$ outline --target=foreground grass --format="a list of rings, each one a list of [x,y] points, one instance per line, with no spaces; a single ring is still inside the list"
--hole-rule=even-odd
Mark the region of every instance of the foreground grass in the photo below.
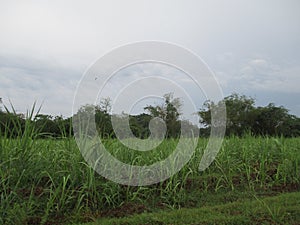
[[[300,192],[288,193],[273,197],[269,197],[253,200],[241,201],[213,206],[207,206],[205,207],[188,209],[184,208],[176,210],[163,211],[155,213],[145,213],[122,218],[107,218],[101,219],[95,222],[86,224],[87,225],[116,225],[120,224],[124,225],[159,224],[161,225],[166,224],[194,224],[192,225],[201,224],[278,224],[300,224]]]
[[[293,194],[282,197],[275,197],[275,209],[272,205],[272,198],[268,204],[256,200],[253,196],[260,196],[277,195],[283,192],[300,192],[300,138],[274,138],[262,137],[226,138],[215,161],[202,173],[197,169],[208,139],[201,139],[190,161],[175,175],[160,183],[144,187],[131,187],[114,183],[98,175],[84,160],[73,138],[64,138],[60,140],[38,139],[39,135],[27,121],[25,125],[25,131],[14,138],[10,138],[6,133],[0,135],[0,224],[66,224],[77,222],[86,222],[107,217],[122,217],[138,213],[151,212],[157,221],[146,220],[148,216],[142,214],[136,217],[136,224],[159,224],[159,218],[167,218],[160,224],[180,224],[180,217],[186,225],[189,219],[213,219],[207,224],[216,223],[229,214],[241,219],[247,218],[255,221],[251,213],[264,221],[281,221],[279,214],[288,210],[283,219],[285,221],[299,220],[292,209],[299,213],[297,206],[299,199],[298,194]],[[116,140],[107,139],[105,145],[114,156],[124,162],[131,162],[148,165],[164,158],[171,154],[176,147],[178,140],[165,140],[156,150],[144,153],[129,150]],[[171,209],[177,210],[181,208],[196,208],[169,212],[164,210]],[[212,210],[217,211],[219,216],[213,216]],[[240,200],[245,201],[245,205],[241,202],[231,203]],[[168,219],[169,214],[176,219]],[[234,209],[238,210],[231,213],[230,209]],[[287,218],[290,212],[291,220]],[[159,207],[159,214],[155,214]],[[291,201],[291,205],[285,203]],[[204,206],[209,208],[200,208]]]

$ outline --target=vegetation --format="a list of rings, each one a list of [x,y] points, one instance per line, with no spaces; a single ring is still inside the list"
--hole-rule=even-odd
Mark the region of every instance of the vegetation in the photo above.
[[[225,97],[223,101],[226,105],[227,116],[226,133],[227,136],[235,135],[240,136],[250,133],[255,136],[265,135],[272,136],[276,136],[295,137],[300,136],[300,119],[294,115],[289,114],[287,109],[282,106],[275,106],[272,102],[264,107],[260,106],[256,107],[254,98],[234,94]],[[138,115],[128,115],[131,130],[135,136],[144,139],[150,136],[149,123],[152,118],[157,117],[165,121],[167,130],[166,138],[176,138],[180,136],[180,127],[182,122],[194,131],[199,130],[198,126],[187,121],[180,121],[180,111],[182,103],[179,98],[174,98],[172,93],[164,95],[165,101],[162,105],[153,106],[149,105],[144,108],[145,112]],[[35,125],[35,129],[39,131],[41,137],[48,137],[57,138],[72,135],[72,118],[64,118],[61,116],[44,115],[39,113],[32,118]],[[87,105],[82,107],[77,114],[89,112],[94,114],[98,132],[102,138],[116,138],[111,122],[112,116],[122,119],[123,115],[110,115],[110,98],[100,100],[100,104],[96,106],[92,105]],[[10,137],[16,136],[16,130],[14,130],[14,123],[20,123],[20,129],[24,132],[25,115],[16,113],[13,109],[12,113],[5,107],[6,112],[0,111],[0,131],[8,130]],[[218,103],[206,101],[203,106],[198,112],[202,126],[199,133],[203,137],[208,137],[210,133],[211,119],[211,111],[213,107],[218,107]]]
[[[191,159],[178,173],[163,182],[144,187],[133,187],[114,183],[98,175],[84,160],[72,136],[70,120],[59,117],[55,118],[34,113],[34,108],[25,115],[18,115],[14,112],[0,112],[1,125],[0,138],[0,224],[63,224],[93,222],[97,224],[259,224],[299,224],[300,158],[300,137],[268,136],[255,136],[245,131],[244,136],[230,134],[224,141],[215,161],[205,171],[199,172],[198,166],[209,139],[201,138]],[[131,151],[110,135],[101,135],[104,144],[113,156],[126,163],[148,165],[165,158],[172,153],[179,140],[170,134],[155,150],[145,152]],[[132,125],[138,134],[148,135],[145,128],[141,134],[144,122],[154,117],[155,110],[163,112],[157,116],[167,115],[175,121],[179,120],[178,113],[166,103],[160,108],[149,108],[153,113],[131,117]],[[99,112],[104,114],[97,119],[109,118],[109,110],[99,106]],[[110,126],[100,121],[98,129],[102,132]],[[295,121],[296,117],[287,117]],[[87,106],[81,110],[88,110]]]
[[[166,209],[191,208],[189,207],[200,208],[205,205],[217,205],[224,204],[234,201],[255,200],[255,196],[259,199],[263,196],[276,195],[282,192],[300,191],[300,156],[299,152],[300,138],[257,138],[249,136],[244,138],[232,137],[226,139],[222,148],[213,164],[206,170],[200,173],[197,168],[208,139],[200,140],[198,147],[190,162],[177,174],[165,181],[154,185],[143,187],[131,187],[114,183],[99,176],[85,162],[72,138],[66,137],[60,140],[46,139],[39,139],[32,123],[27,122],[22,136],[11,139],[4,133],[0,143],[1,154],[0,159],[0,195],[1,199],[0,214],[0,224],[61,224],[73,221],[85,222],[104,217],[118,217],[141,212],[159,212]],[[149,152],[141,153],[128,150],[116,139],[107,139],[105,145],[116,157],[126,162],[139,158],[139,162],[149,164],[170,154],[176,145],[176,139],[168,139],[149,157]],[[260,220],[274,222],[296,220],[300,222],[295,212],[291,210],[291,217],[272,217],[271,213],[267,218],[262,214]],[[298,204],[292,203],[294,210],[298,210]],[[283,209],[286,205],[279,205]]]
[[[300,207],[296,207],[300,204],[300,192],[295,193],[288,193],[273,197],[266,197],[262,199],[239,201],[219,205],[217,204],[213,206],[205,206],[197,208],[186,208],[175,210],[166,210],[163,212],[137,214],[133,216],[129,216],[124,218],[104,218],[92,223],[88,223],[87,225],[99,225],[126,224],[130,225],[151,224],[176,224],[180,225],[185,224],[185,225],[192,224],[217,224],[221,225],[226,224],[230,225],[253,224],[299,224]]]
[[[232,95],[225,97],[223,101],[226,105],[227,116],[226,133],[228,136],[232,135],[236,135],[241,136],[250,132],[252,134],[256,136],[262,135],[277,136],[283,135],[287,137],[300,136],[300,118],[289,114],[287,109],[282,106],[276,106],[272,103],[271,103],[264,107],[255,107],[255,101],[253,98],[244,96],[245,95],[240,96],[237,94],[232,94]],[[207,101],[204,106],[199,112],[201,119],[201,123],[209,130],[211,123],[211,112],[212,108],[218,107],[218,103]],[[204,133],[208,133],[207,131]]]

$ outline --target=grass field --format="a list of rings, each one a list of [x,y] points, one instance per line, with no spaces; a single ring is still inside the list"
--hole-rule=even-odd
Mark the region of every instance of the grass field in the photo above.
[[[39,139],[37,132],[27,123],[24,133],[15,139],[8,138],[4,133],[0,139],[0,224],[78,224],[94,222],[90,224],[260,224],[300,224],[300,138],[285,138],[253,137],[249,136],[242,138],[232,137],[226,138],[216,159],[209,168],[202,172],[198,171],[199,163],[208,139],[200,139],[195,153],[190,161],[175,175],[163,182],[149,186],[135,187],[120,185],[105,179],[96,173],[86,164],[77,147],[74,139],[70,137],[61,139]],[[134,162],[150,164],[168,156],[177,144],[177,140],[172,139],[166,140],[153,152],[143,154],[126,149],[116,140],[110,139],[104,141],[105,145],[114,156],[125,162]]]
[[[130,225],[149,224],[195,224],[234,224],[238,225],[245,224],[299,224],[300,216],[300,192],[295,192],[293,193],[287,193],[272,197],[266,197],[262,199],[240,201],[236,201],[232,203],[219,204],[217,203],[213,206],[206,206],[195,208],[185,208],[173,210],[165,210],[161,212],[151,213],[146,213],[138,214],[121,218],[104,218],[94,222],[85,225],[97,225],[126,224]]]

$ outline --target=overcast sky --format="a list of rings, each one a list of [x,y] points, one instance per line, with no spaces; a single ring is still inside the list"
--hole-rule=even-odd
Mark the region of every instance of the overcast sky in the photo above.
[[[254,0],[250,1],[230,0],[211,0],[207,1],[191,0],[150,0],[68,1],[57,0],[47,1],[8,1],[0,0],[0,96],[5,104],[9,106],[9,99],[20,113],[30,108],[35,100],[39,104],[43,103],[42,112],[57,115],[69,116],[72,112],[72,104],[77,85],[83,74],[93,62],[107,52],[121,45],[137,41],[152,40],[171,42],[190,49],[202,58],[215,74],[225,96],[236,92],[257,98],[257,105],[265,105],[272,102],[290,109],[292,114],[300,115],[300,0]],[[135,69],[131,75],[128,69],[111,83],[113,90],[117,90],[128,81],[126,77],[138,76]],[[201,97],[194,97],[195,104],[200,108],[203,102]],[[181,79],[177,74],[173,79]]]

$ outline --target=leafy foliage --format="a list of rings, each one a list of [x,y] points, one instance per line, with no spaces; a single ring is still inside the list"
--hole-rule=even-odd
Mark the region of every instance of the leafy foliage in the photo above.
[[[88,105],[82,106],[74,117],[66,118],[59,116],[54,117],[50,115],[38,114],[31,119],[41,138],[46,138],[48,137],[57,138],[65,136],[69,136],[73,134],[72,119],[77,116],[88,113],[95,119],[97,131],[102,138],[115,138],[116,136],[111,121],[112,116],[121,120],[126,116],[129,118],[130,129],[135,136],[143,139],[148,138],[150,134],[149,125],[151,119],[158,117],[165,122],[167,130],[166,138],[175,138],[180,136],[181,124],[187,125],[190,129],[195,130],[200,129],[196,126],[188,121],[182,121],[180,118],[180,111],[182,104],[180,98],[174,98],[172,92],[164,95],[164,102],[160,105],[149,105],[144,108],[145,112],[138,115],[111,115],[111,100],[108,98],[102,99],[99,105]],[[241,136],[250,133],[257,136],[262,135],[278,136],[282,135],[288,137],[300,136],[300,118],[294,115],[289,114],[288,110],[282,106],[275,106],[272,102],[266,106],[255,107],[255,99],[235,93],[226,97],[220,102],[215,103],[209,100],[204,103],[202,108],[198,113],[202,127],[200,130],[200,136],[209,136],[211,124],[211,113],[220,106],[221,102],[226,104],[227,117],[226,126],[226,135],[234,135]],[[5,106],[5,111],[0,111],[0,132],[3,133],[6,129],[6,134],[10,137],[16,137],[18,133],[24,131],[26,115],[18,114],[13,109],[11,113]],[[17,123],[18,129],[15,128]]]
[[[179,119],[180,113],[179,111],[182,104],[179,98],[174,98],[172,93],[169,93],[164,95],[164,97],[165,101],[163,105],[159,106],[153,106],[151,105],[144,108],[144,109],[148,111],[152,117],[157,117],[162,119],[166,122],[167,130],[167,137],[178,137],[180,134],[180,123]]]
[[[300,136],[300,119],[293,115],[289,114],[287,109],[282,106],[276,106],[272,103],[271,103],[264,107],[255,107],[255,101],[253,98],[243,95],[239,95],[235,93],[231,95],[226,97],[222,100],[226,105],[227,116],[226,133],[228,135],[237,135],[239,136],[244,135],[250,132],[255,135],[268,135],[275,136],[279,135],[288,136]],[[204,106],[198,113],[201,118],[200,122],[208,129],[210,128],[211,124],[211,118],[212,108],[218,107],[218,103],[208,101],[204,103]]]

